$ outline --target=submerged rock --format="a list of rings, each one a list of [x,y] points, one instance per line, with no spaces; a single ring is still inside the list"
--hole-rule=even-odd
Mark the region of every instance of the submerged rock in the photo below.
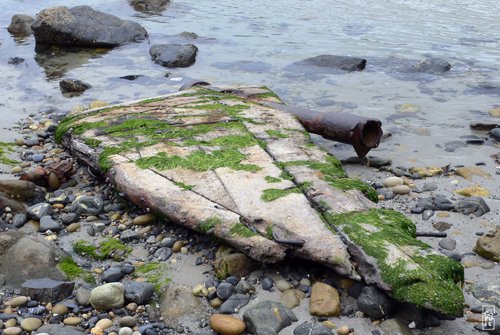
[[[66,93],[83,92],[91,88],[93,86],[80,80],[68,79],[64,79],[59,82],[60,89],[62,93]]]
[[[144,12],[160,13],[165,10],[167,6],[170,2],[170,0],[128,0],[129,4],[137,11]]]
[[[50,8],[42,10],[37,16],[35,21],[32,25],[33,32],[37,43],[68,46],[97,47],[114,47],[128,43],[144,40],[148,37],[147,31],[141,26],[135,22],[124,20],[112,15],[97,11],[86,5],[69,8],[63,6]]]
[[[15,14],[12,18],[9,27],[7,28],[8,32],[15,36],[21,37],[26,36],[32,35],[32,31],[31,26],[35,19],[30,16],[21,14]]]
[[[158,44],[151,47],[149,52],[154,62],[163,66],[171,68],[178,67],[188,67],[194,64],[196,60],[198,49],[195,45],[191,44]]]
[[[294,64],[300,66],[307,65],[311,65],[323,68],[336,69],[350,72],[355,71],[361,71],[365,69],[366,63],[366,59],[354,57],[333,55],[319,55],[319,56],[308,58]]]

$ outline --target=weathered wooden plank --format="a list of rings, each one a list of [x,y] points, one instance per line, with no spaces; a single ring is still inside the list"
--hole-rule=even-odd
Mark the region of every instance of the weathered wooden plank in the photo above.
[[[301,125],[293,116],[259,103],[259,99],[280,100],[266,89],[255,87],[234,89],[235,95],[199,89],[193,89],[168,96],[90,111],[69,118],[62,122],[56,134],[74,154],[93,167],[101,169],[133,202],[164,214],[172,221],[203,233],[213,234],[258,260],[272,262],[283,259],[287,253],[327,265],[342,274],[377,285],[398,299],[448,314],[458,315],[462,312],[463,295],[455,283],[463,280],[463,268],[459,263],[438,254],[425,244],[416,239],[415,225],[399,213],[375,208],[376,194],[371,186],[347,176],[336,158],[313,144]]]

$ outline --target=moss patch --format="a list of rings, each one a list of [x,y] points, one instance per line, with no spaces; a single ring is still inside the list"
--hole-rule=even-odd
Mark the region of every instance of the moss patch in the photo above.
[[[464,270],[461,264],[447,257],[427,253],[430,246],[416,239],[416,228],[413,222],[400,213],[391,210],[377,209],[371,209],[365,212],[355,212],[333,215],[325,215],[327,222],[340,228],[351,240],[368,254],[376,259],[383,280],[393,288],[392,294],[397,300],[410,302],[421,308],[426,308],[450,315],[462,316],[464,300],[461,290],[455,283],[464,281]],[[389,263],[391,246],[401,249],[406,249],[405,254],[411,257],[413,262],[395,258]]]
[[[273,188],[263,190],[261,197],[262,201],[268,202],[273,201],[286,196],[293,193],[302,193],[302,191],[310,187],[311,183],[307,182],[303,183],[298,186],[290,188],[283,189],[279,189]]]
[[[293,161],[282,163],[283,167],[292,166],[305,166],[313,170],[320,172],[323,176],[323,178],[329,177],[332,178],[343,178],[347,177],[346,173],[342,167],[341,162],[335,157],[331,155],[327,155],[324,162],[315,161],[309,160],[303,160]]]
[[[244,237],[250,237],[255,236],[258,234],[249,228],[241,223],[236,223],[232,225],[230,229],[230,234],[233,235]]]
[[[0,142],[0,162],[1,164],[10,165],[14,165],[18,163],[20,163],[19,162],[6,156],[6,154],[8,154],[14,152],[14,150],[15,144],[11,143]]]
[[[215,216],[203,221],[202,221],[197,224],[197,227],[199,231],[206,234],[207,233],[217,225],[222,223],[222,220],[218,217]]]
[[[114,238],[110,238],[103,242],[97,247],[87,241],[83,240],[78,240],[73,243],[73,250],[79,255],[83,257],[88,257],[92,258],[96,260],[104,260],[110,258],[118,260],[121,258],[116,255],[112,255],[117,251],[122,251],[126,254],[131,253],[131,248],[123,244],[120,240]]]
[[[169,284],[171,280],[168,276],[168,268],[166,264],[157,262],[151,262],[137,267],[134,273],[134,276],[137,277],[141,276],[145,278],[147,282],[151,283],[155,286],[155,291],[159,293],[161,291]]]
[[[289,138],[289,135],[286,134],[280,131],[276,130],[266,130],[266,132],[270,137],[277,138]]]
[[[282,179],[273,177],[271,176],[266,176],[265,178],[266,182],[271,183],[277,183],[282,181]]]
[[[65,273],[68,279],[72,280],[78,278],[82,278],[86,282],[92,284],[96,282],[92,273],[88,271],[86,271],[79,267],[77,263],[69,256],[62,259],[58,264],[58,268]]]
[[[261,169],[259,166],[250,164],[243,164],[241,163],[247,156],[234,149],[229,149],[225,150],[218,150],[208,153],[201,151],[196,151],[185,157],[175,156],[177,155],[170,156],[163,152],[161,152],[153,156],[137,159],[136,164],[141,168],[155,168],[159,170],[167,170],[175,168],[182,168],[197,171],[207,171],[216,169],[222,167],[227,167],[234,170],[257,171]]]
[[[360,180],[348,178],[327,178],[328,183],[332,186],[339,189],[344,190],[356,189],[361,191],[368,198],[376,203],[378,202],[378,196],[376,190],[370,185]]]
[[[96,148],[103,142],[97,139],[89,138],[85,138],[85,144],[92,148]]]
[[[194,187],[194,185],[189,185],[182,182],[174,182],[175,186],[176,185],[184,190],[192,190]]]

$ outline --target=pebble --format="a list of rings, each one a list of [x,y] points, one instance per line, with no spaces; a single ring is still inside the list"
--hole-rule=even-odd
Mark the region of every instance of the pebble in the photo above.
[[[113,321],[107,318],[103,318],[96,323],[95,327],[96,327],[100,328],[104,330],[109,328],[113,325]]]
[[[135,317],[131,316],[123,316],[119,321],[119,325],[122,327],[133,327],[137,324],[137,320]]]
[[[234,292],[235,288],[232,284],[225,282],[227,283],[221,283],[217,288],[216,292],[218,297],[223,300],[227,300]]]
[[[156,217],[152,214],[147,214],[139,216],[138,216],[133,220],[133,224],[136,225],[148,225],[154,222],[155,218]]]
[[[431,218],[434,214],[434,211],[429,209],[422,211],[422,218],[423,220],[427,220]]]
[[[280,279],[281,280],[277,280],[275,283],[276,288],[282,292],[287,290],[291,288],[291,286],[286,280]]]
[[[56,174],[52,172],[52,173],[49,174],[48,180],[48,184],[50,189],[55,190],[59,189],[60,185],[60,180],[58,179]]]
[[[3,335],[16,335],[21,334],[22,330],[20,327],[9,327],[3,330]]]
[[[63,322],[66,326],[67,325],[75,326],[81,323],[82,321],[82,319],[78,317],[71,316],[64,319]]]
[[[13,318],[8,320],[5,323],[5,328],[14,327],[17,325],[17,320]]]
[[[342,326],[337,329],[337,334],[340,335],[349,335],[347,334],[351,333],[351,329],[347,326]]]
[[[203,284],[199,284],[195,286],[192,291],[193,295],[200,297],[204,297],[208,296],[209,293],[207,287]]]
[[[397,185],[389,189],[395,194],[402,195],[409,194],[411,190],[409,186],[405,185]]]
[[[51,314],[64,315],[68,313],[68,307],[65,305],[61,303],[59,303],[54,306],[53,307],[51,312],[53,313]]]
[[[274,280],[272,278],[268,277],[264,277],[262,280],[261,285],[262,283],[262,289],[265,290],[269,290],[273,287],[274,283]]]
[[[133,330],[131,328],[127,327],[124,327],[120,328],[118,335],[131,335],[133,334]]]
[[[172,247],[172,251],[175,253],[176,253],[180,252],[182,247],[184,246],[184,242],[182,241],[175,241],[175,242]]]
[[[66,227],[67,232],[71,233],[75,232],[81,227],[80,223],[72,223]]]
[[[245,323],[241,320],[231,316],[220,314],[215,314],[210,317],[209,323],[211,328],[218,333],[222,335],[238,335],[244,332],[246,327]]]
[[[21,321],[21,325],[22,329],[29,332],[32,331],[36,330],[41,327],[43,321],[37,318],[26,318]]]
[[[397,186],[399,185],[403,185],[403,181],[402,178],[401,178],[393,176],[387,178],[383,181],[383,185],[388,188]]]
[[[438,243],[441,248],[452,251],[453,250],[456,248],[456,240],[452,238],[442,238]]]
[[[19,307],[25,305],[29,300],[29,298],[25,296],[18,296],[4,303],[4,305],[9,306],[10,306],[13,308]]]

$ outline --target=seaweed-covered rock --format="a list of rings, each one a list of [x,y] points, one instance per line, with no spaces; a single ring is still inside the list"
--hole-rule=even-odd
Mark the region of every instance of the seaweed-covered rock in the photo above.
[[[31,26],[37,43],[68,46],[95,47],[114,47],[128,43],[144,40],[148,37],[147,31],[137,23],[130,21],[124,20],[112,15],[97,11],[88,6],[84,5],[68,8],[63,6],[50,8],[42,10],[37,16],[35,21]]]

